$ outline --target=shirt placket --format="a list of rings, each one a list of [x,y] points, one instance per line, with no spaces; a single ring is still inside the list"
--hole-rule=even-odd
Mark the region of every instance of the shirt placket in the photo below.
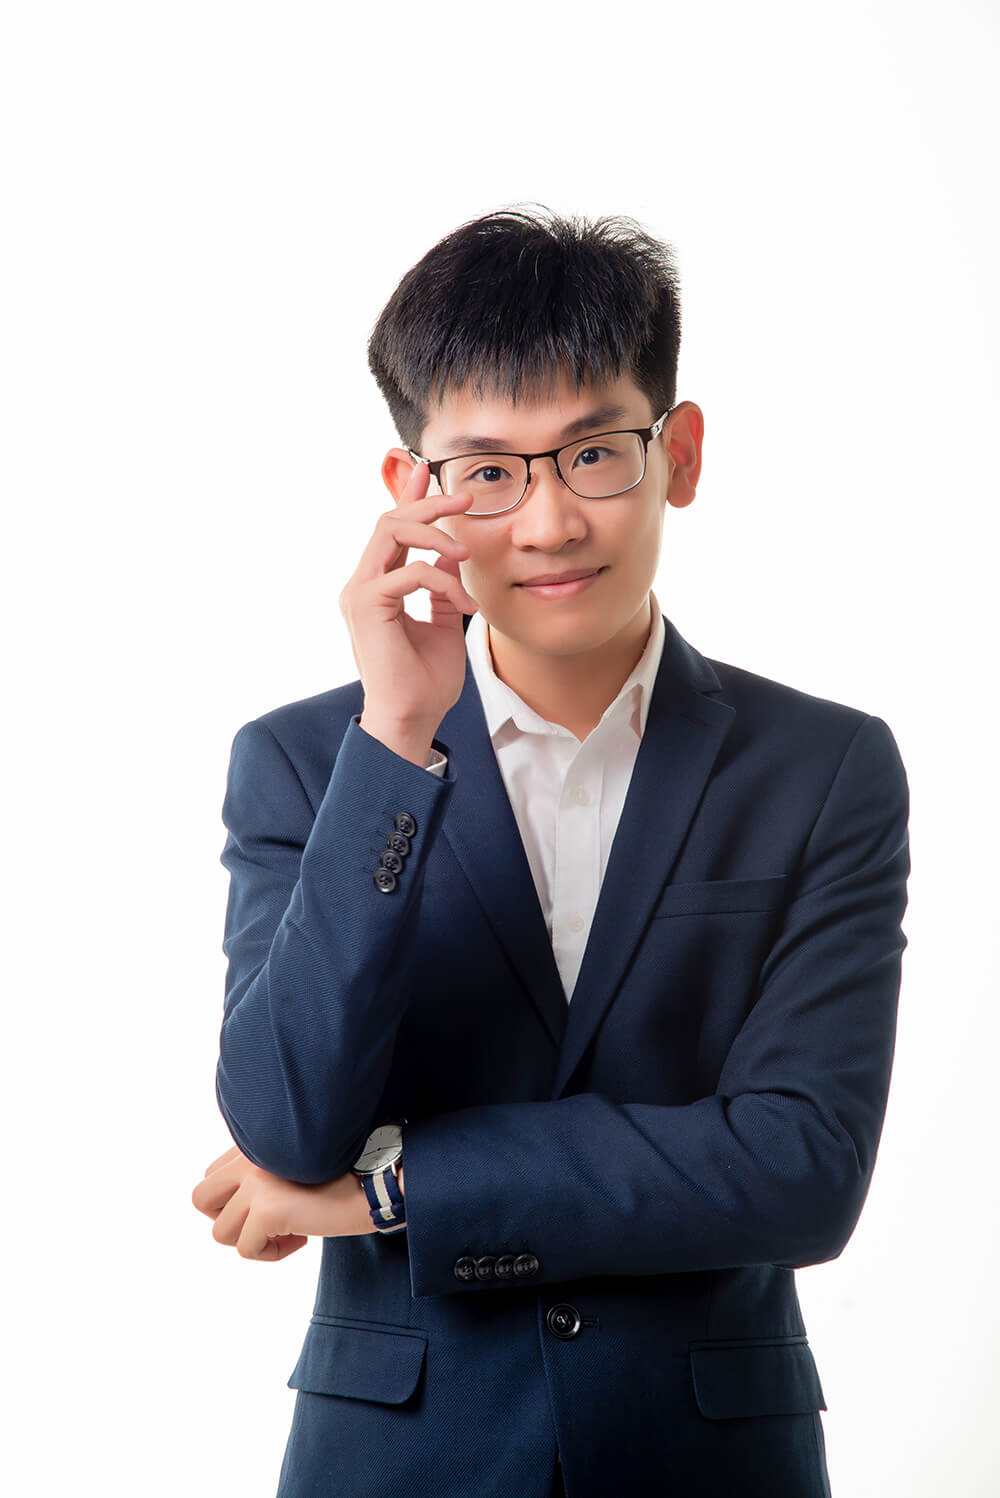
[[[569,999],[581,965],[600,888],[600,816],[603,769],[596,733],[570,757],[562,778],[556,815],[552,921],[553,952]]]

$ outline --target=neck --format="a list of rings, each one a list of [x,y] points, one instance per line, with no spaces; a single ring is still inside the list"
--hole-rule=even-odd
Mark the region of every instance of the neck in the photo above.
[[[594,650],[562,656],[540,655],[487,626],[487,639],[495,674],[516,692],[524,702],[546,720],[565,727],[582,741],[596,725],[639,661],[648,641],[652,623],[652,608],[648,595],[642,607],[618,634]]]

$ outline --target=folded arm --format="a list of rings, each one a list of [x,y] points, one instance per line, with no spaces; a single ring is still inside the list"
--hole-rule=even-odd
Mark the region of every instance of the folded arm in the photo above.
[[[837,771],[807,843],[783,924],[760,974],[758,997],[726,1059],[715,1093],[683,1107],[617,1102],[592,1091],[555,1100],[468,1108],[415,1122],[403,1130],[412,1293],[501,1293],[510,1280],[460,1278],[458,1260],[530,1251],[539,1261],[532,1283],[606,1275],[646,1275],[760,1264],[794,1267],[834,1258],[850,1238],[867,1193],[882,1125],[892,1062],[909,865],[906,778],[893,737],[881,718],[863,720]]]

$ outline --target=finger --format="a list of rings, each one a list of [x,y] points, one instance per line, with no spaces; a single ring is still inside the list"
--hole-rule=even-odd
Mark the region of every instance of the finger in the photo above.
[[[403,499],[402,495],[394,508],[384,512],[384,516],[402,515],[406,518],[427,521],[452,513],[457,509],[463,509],[472,503],[473,495],[470,490],[462,490],[449,493],[438,492],[417,498],[411,501]]]
[[[422,561],[417,561],[383,575],[370,584],[375,590],[377,600],[391,607],[390,617],[398,617],[399,609],[392,606],[420,588],[426,589],[433,597],[437,595],[449,599],[460,612],[476,612],[478,604],[465,589],[459,578],[441,567]]]
[[[276,1260],[281,1260],[304,1246],[308,1241],[307,1236],[296,1234],[286,1234],[270,1240],[271,1247],[276,1251],[270,1257]]]
[[[205,1215],[215,1219],[239,1188],[240,1182],[236,1181],[220,1186],[218,1174],[212,1180],[211,1185],[205,1180],[198,1184],[192,1193],[191,1199],[194,1206]]]
[[[234,1159],[242,1153],[237,1145],[234,1146],[211,1162],[205,1169],[204,1175],[207,1176],[221,1166]]]
[[[249,1203],[237,1193],[224,1206],[215,1220],[212,1231],[213,1238],[221,1244],[228,1246],[236,1246],[251,1208]]]
[[[280,1238],[268,1238],[263,1247],[258,1251],[251,1251],[249,1246],[245,1252],[241,1251],[237,1245],[238,1250],[244,1258],[259,1262],[277,1262],[304,1245],[308,1240],[304,1238],[300,1241],[296,1241],[286,1244],[286,1237]]]
[[[216,1217],[225,1205],[239,1188],[246,1177],[255,1167],[237,1151],[237,1156],[221,1165],[203,1178],[195,1187],[191,1197],[193,1205],[206,1215]]]
[[[457,619],[461,628],[461,619],[464,614],[478,612],[478,603],[461,582],[461,576],[458,559],[442,556],[433,565],[434,569],[454,578],[458,581],[462,596],[469,602],[461,606],[450,597],[440,593],[430,592],[430,622],[434,624],[449,624]]]
[[[274,1262],[286,1256],[279,1248],[279,1240],[271,1238],[267,1242],[262,1250],[258,1252],[251,1252],[241,1253],[242,1257],[259,1262]]]
[[[461,557],[468,555],[468,547],[437,526],[429,523],[421,523],[398,516],[396,512],[388,512],[391,518],[385,527],[386,557],[398,549],[412,548],[437,551],[446,554]]]
[[[397,503],[421,498],[427,493],[430,482],[430,469],[428,463],[414,461],[400,495],[400,499]]]
[[[472,495],[462,494],[429,496],[411,504],[402,504],[380,516],[373,533],[361,556],[355,574],[355,578],[366,579],[399,567],[405,564],[407,545],[415,544],[424,549],[434,549],[437,535],[447,537],[447,532],[433,526],[433,522],[448,515],[461,513],[472,504]],[[400,545],[393,533],[400,525],[416,525],[429,528],[420,532],[420,540]]]
[[[277,1243],[268,1233],[260,1220],[259,1215],[251,1208],[247,1214],[235,1244],[238,1252],[242,1257],[250,1259],[274,1259],[277,1254]]]

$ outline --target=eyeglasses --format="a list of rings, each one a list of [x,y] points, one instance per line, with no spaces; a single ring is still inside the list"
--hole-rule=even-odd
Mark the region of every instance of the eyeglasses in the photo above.
[[[407,448],[410,457],[426,464],[443,493],[472,492],[473,500],[465,515],[491,516],[509,512],[521,502],[528,487],[531,462],[544,457],[553,458],[560,478],[576,496],[593,499],[610,498],[636,487],[644,478],[648,445],[660,432],[673,407],[668,409],[648,428],[592,434],[555,450],[535,454],[473,453],[432,461]]]

